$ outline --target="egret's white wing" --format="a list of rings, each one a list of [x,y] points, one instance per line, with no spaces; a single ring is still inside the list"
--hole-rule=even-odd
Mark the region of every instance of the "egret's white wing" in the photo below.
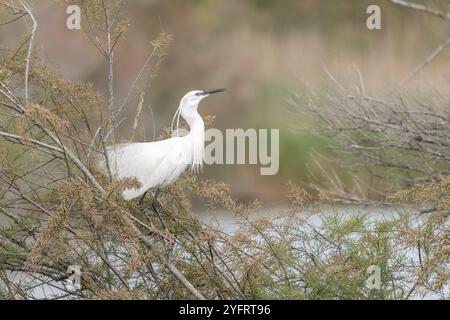
[[[107,150],[109,167],[114,178],[119,179],[126,177],[135,177],[141,182],[142,186],[139,190],[131,189],[125,190],[123,195],[126,200],[132,199],[141,195],[150,188],[165,186],[175,181],[184,170],[189,162],[190,155],[188,153],[189,149],[184,138],[178,137],[173,138],[160,141],[147,143],[141,143],[119,144]],[[106,160],[101,160],[99,165],[103,171],[107,171]]]

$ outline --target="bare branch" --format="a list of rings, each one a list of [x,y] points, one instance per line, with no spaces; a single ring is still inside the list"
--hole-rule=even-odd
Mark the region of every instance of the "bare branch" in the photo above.
[[[50,145],[40,141],[34,139],[30,139],[25,137],[0,131],[0,136],[2,136],[8,138],[13,139],[22,144],[22,140],[24,143],[25,141],[45,148],[54,151],[62,153],[63,149]]]
[[[121,105],[117,110],[117,114],[120,114],[124,108],[127,104],[130,97],[132,93],[135,88],[138,81],[141,77],[144,71],[147,67],[147,66],[156,52],[156,48],[154,47],[152,51],[148,56],[132,83],[124,100]]]
[[[430,7],[425,5],[420,4],[413,2],[402,0],[389,0],[393,3],[402,6],[417,10],[422,11],[435,16],[446,20],[450,20],[450,14],[448,14],[439,10]]]
[[[37,28],[37,22],[33,14],[25,0],[19,0],[19,1],[22,5],[28,14],[31,18],[33,23],[33,25],[30,36],[28,50],[26,61],[25,78],[25,102],[26,106],[28,106],[29,100],[29,87],[28,89],[29,83],[28,85],[29,79],[29,71],[31,60],[31,59],[33,44],[34,39]]]
[[[405,84],[411,80],[425,67],[429,64],[433,62],[449,45],[450,47],[450,39],[449,37],[446,41],[441,44],[432,52],[428,55],[424,61],[415,68],[407,78],[402,81],[402,84]]]

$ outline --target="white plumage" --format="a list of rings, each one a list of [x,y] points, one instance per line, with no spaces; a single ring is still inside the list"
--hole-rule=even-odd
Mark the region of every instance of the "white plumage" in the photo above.
[[[107,153],[109,168],[114,179],[121,179],[125,177],[136,177],[143,186],[139,189],[128,189],[123,192],[124,200],[130,200],[142,196],[150,189],[158,189],[174,183],[189,165],[191,170],[198,172],[203,165],[204,149],[204,123],[197,111],[200,101],[211,94],[224,91],[226,89],[216,89],[214,90],[201,91],[197,90],[187,93],[181,100],[172,122],[172,129],[176,119],[176,130],[178,130],[180,115],[186,121],[190,129],[189,133],[182,137],[175,137],[160,141],[143,143],[123,143],[108,148]],[[108,173],[108,167],[105,158],[97,162],[104,173]]]

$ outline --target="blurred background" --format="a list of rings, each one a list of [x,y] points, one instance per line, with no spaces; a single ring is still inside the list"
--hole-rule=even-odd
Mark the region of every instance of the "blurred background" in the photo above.
[[[439,20],[420,13],[393,5],[389,1],[363,0],[287,0],[281,1],[253,0],[241,1],[237,0],[217,1],[210,0],[178,1],[134,0],[126,3],[121,14],[128,19],[130,27],[115,54],[115,79],[116,101],[121,101],[152,49],[151,43],[162,31],[174,36],[166,58],[157,70],[157,75],[145,89],[144,114],[135,141],[151,141],[154,129],[157,136],[170,122],[182,95],[189,90],[228,87],[230,92],[204,101],[199,113],[214,115],[216,119],[213,126],[222,130],[229,128],[280,128],[280,172],[273,176],[260,176],[259,165],[217,165],[206,167],[202,177],[228,182],[234,194],[241,200],[262,199],[267,205],[278,205],[283,201],[286,181],[291,180],[295,183],[308,182],[306,166],[311,162],[311,150],[326,152],[323,140],[292,129],[294,123],[286,101],[290,93],[320,86],[327,80],[324,65],[345,85],[357,82],[354,65],[360,69],[366,84],[367,91],[374,95],[388,92],[394,88],[445,39],[448,27]],[[66,1],[29,0],[39,24],[37,50],[42,59],[70,80],[92,82],[95,88],[106,95],[107,89],[107,63],[81,31],[71,31],[66,28]],[[449,52],[445,52],[409,83],[412,88],[423,82],[448,93]],[[14,23],[0,29],[0,42],[3,47],[14,48],[26,31],[24,23]],[[366,26],[366,9],[371,4],[378,4],[382,11],[382,30],[368,30]],[[129,105],[126,112],[130,115],[118,130],[118,139],[129,139],[134,115],[138,102]],[[445,1],[438,1],[437,5],[445,8]],[[153,111],[155,127],[152,118],[149,106]]]

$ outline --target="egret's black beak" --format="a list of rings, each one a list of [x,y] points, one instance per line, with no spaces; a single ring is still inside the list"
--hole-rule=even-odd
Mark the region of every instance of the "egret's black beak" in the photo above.
[[[224,92],[228,89],[224,88],[220,88],[218,89],[206,90],[202,92],[202,95],[209,95],[217,93]]]

